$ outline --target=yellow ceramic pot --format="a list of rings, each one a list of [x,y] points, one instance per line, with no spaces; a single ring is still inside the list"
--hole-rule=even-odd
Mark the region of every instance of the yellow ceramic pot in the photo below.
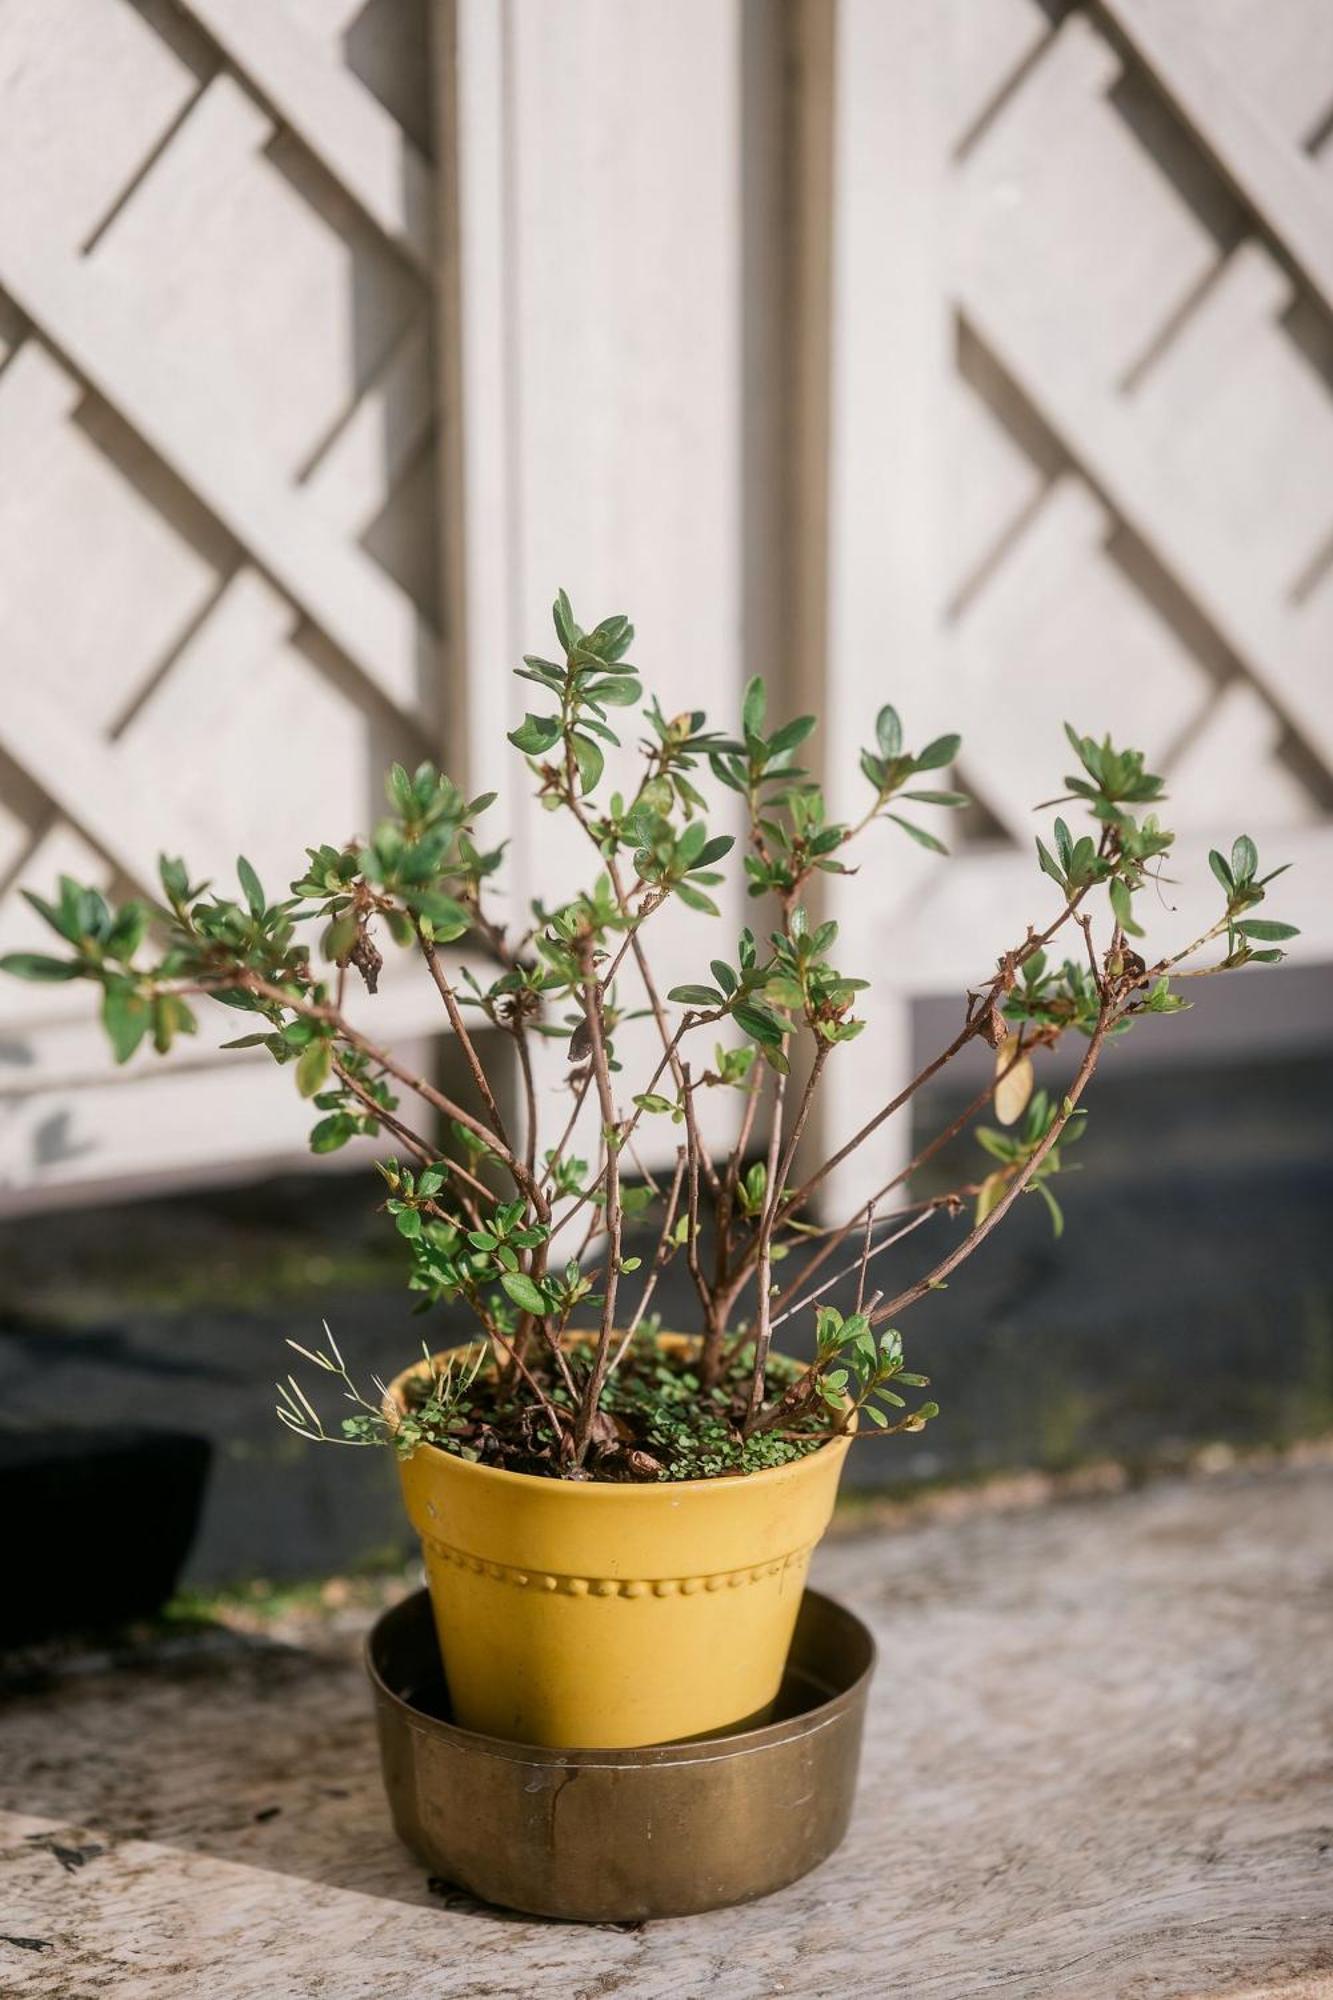
[[[498,1737],[553,1747],[635,1747],[694,1736],[752,1719],[763,1721],[778,1692],[812,1553],[830,1518],[849,1439],[844,1436],[795,1462],[743,1477],[631,1485],[546,1479],[478,1465],[427,1445],[399,1462],[407,1511],[419,1535],[454,1716],[462,1726]],[[390,1394],[397,1400],[415,1368],[396,1379]]]

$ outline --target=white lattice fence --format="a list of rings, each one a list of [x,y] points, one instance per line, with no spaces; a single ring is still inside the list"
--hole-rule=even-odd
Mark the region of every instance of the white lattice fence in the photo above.
[[[384,763],[437,748],[442,707],[430,322],[433,222],[424,6],[413,0],[141,0],[2,0],[0,15],[0,459],[0,939],[6,949],[32,944],[40,927],[17,893],[66,871],[101,883],[153,888],[158,847],[184,852],[200,872],[228,873],[238,849],[281,884],[316,827],[335,840],[370,820]],[[84,990],[4,985],[0,993],[0,1186],[11,1190],[246,1162],[300,1147],[304,1119],[259,1065],[211,1058],[212,1028],[180,1062],[109,1079]],[[422,1026],[409,999],[389,993],[379,1017],[406,1033]]]
[[[907,1004],[915,993],[954,990],[983,972],[1032,891],[1032,806],[1068,762],[1059,721],[1140,743],[1168,775],[1182,876],[1212,894],[1203,854],[1244,822],[1266,854],[1303,863],[1291,892],[1306,930],[1292,956],[1333,956],[1333,918],[1326,892],[1333,796],[1333,13],[1319,0],[1122,0],[1089,10],[1020,0],[844,0],[839,16],[831,675],[845,735],[864,727],[866,661],[923,734],[958,720],[966,737],[959,775],[983,807],[960,859],[947,868],[909,852],[847,890],[847,903],[873,930],[890,1022],[868,1054],[890,1087],[908,1058]],[[1185,938],[1197,910],[1184,890],[1159,921]],[[848,1121],[865,1098],[864,1070],[841,1112]]]

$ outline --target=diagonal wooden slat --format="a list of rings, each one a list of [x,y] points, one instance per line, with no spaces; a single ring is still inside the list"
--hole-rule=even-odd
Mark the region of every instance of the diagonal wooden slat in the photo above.
[[[405,593],[359,548],[342,540],[310,505],[252,453],[236,451],[223,413],[204,405],[160,349],[126,297],[91,265],[48,243],[29,241],[12,203],[0,215],[0,284],[85,379],[140,435],[274,581],[290,595],[376,690],[408,719],[429,721],[436,703],[437,637]]]
[[[1116,24],[1218,167],[1304,274],[1326,308],[1333,310],[1333,192],[1312,160],[1272,126],[1245,97],[1243,83],[1220,70],[1210,53],[1206,11],[1157,0],[1100,0],[1105,14]]]
[[[382,233],[424,275],[431,276],[435,257],[434,191],[431,168],[389,112],[356,77],[335,60],[326,45],[305,31],[280,0],[179,0],[181,4]]]
[[[1296,623],[1278,608],[1249,601],[1233,584],[1229,568],[1212,538],[1200,533],[1185,496],[1177,494],[1135,432],[1125,400],[1088,384],[1075,363],[1066,362],[1052,342],[1038,364],[1031,359],[1021,326],[1014,325],[1004,302],[980,289],[965,270],[961,275],[962,304],[967,320],[1093,483],[1178,582],[1228,646],[1327,766],[1333,766],[1333,682]]]
[[[110,751],[102,744],[73,724],[69,715],[31,678],[15,678],[7,685],[0,709],[0,744],[15,761],[34,776],[54,805],[142,891],[157,894],[157,856],[161,846],[161,827],[140,804],[140,794],[115,782]]]

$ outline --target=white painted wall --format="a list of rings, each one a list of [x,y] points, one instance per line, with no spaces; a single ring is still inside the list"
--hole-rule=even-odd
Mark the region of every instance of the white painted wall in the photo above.
[[[836,1138],[908,1072],[911,999],[974,980],[1031,900],[1030,807],[1064,765],[1062,715],[1143,741],[1169,772],[1189,870],[1236,820],[1302,867],[1290,900],[1306,958],[1333,954],[1324,878],[1333,792],[1333,190],[1333,52],[1323,0],[1111,0],[1096,14],[995,0],[299,0],[0,0],[0,948],[32,944],[36,924],[17,892],[66,868],[113,885],[144,881],[163,845],[221,872],[239,848],[281,882],[308,838],[365,826],[384,762],[440,750],[478,789],[517,774],[503,737],[523,708],[515,658],[545,644],[557,584],[591,617],[625,608],[639,624],[638,662],[667,705],[729,713],[756,666],[823,703],[836,797],[880,702],[894,699],[917,737],[963,727],[960,778],[984,809],[951,867],[886,839],[834,899],[874,990],[875,1029],[833,1073],[826,1130]],[[80,990],[0,987],[0,1206],[301,1158],[305,1114],[262,1064],[216,1059],[208,1042],[164,1070],[148,1055],[112,1078]],[[568,830],[516,804],[509,817],[517,897],[564,894],[588,869]],[[657,920],[665,984],[689,974],[744,918],[733,904],[720,928],[678,912]],[[410,1038],[434,1026],[433,996],[392,981],[377,1017]],[[832,201],[801,147],[831,123]],[[456,121],[429,94],[454,48]]]
[[[875,699],[893,698],[918,739],[950,726],[965,733],[958,775],[987,817],[953,863],[934,862],[903,844],[844,890],[877,986],[876,1032],[857,1044],[879,1090],[912,1074],[907,996],[964,992],[1051,902],[1033,861],[1034,805],[1055,791],[1071,760],[1060,724],[1138,744],[1166,775],[1179,846],[1152,934],[1174,949],[1217,914],[1206,849],[1250,831],[1266,862],[1293,861],[1280,912],[1304,927],[1291,958],[1316,963],[1333,957],[1333,907],[1327,895],[1333,791],[1333,270],[1333,44],[1320,0],[1113,0],[1095,16],[1019,0],[842,0],[838,10],[829,705],[851,748]],[[903,1131],[869,1147],[843,1191],[876,1185],[905,1153]],[[842,1137],[862,1118],[862,1071],[834,1105],[829,1135]],[[1281,1007],[1281,983],[1251,975],[1250,1008]]]

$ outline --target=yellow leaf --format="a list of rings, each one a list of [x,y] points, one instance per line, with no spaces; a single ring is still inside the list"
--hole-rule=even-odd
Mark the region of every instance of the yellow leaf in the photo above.
[[[996,1051],[996,1072],[998,1080],[994,1097],[994,1112],[1000,1125],[1011,1126],[1021,1117],[1032,1095],[1035,1083],[1034,1067],[1030,1056],[1025,1053],[1016,1056],[1019,1038],[1011,1031]]]
[[[989,1174],[982,1183],[977,1195],[975,1222],[979,1226],[997,1205],[1005,1193],[1007,1182],[1005,1173],[1000,1169]]]

